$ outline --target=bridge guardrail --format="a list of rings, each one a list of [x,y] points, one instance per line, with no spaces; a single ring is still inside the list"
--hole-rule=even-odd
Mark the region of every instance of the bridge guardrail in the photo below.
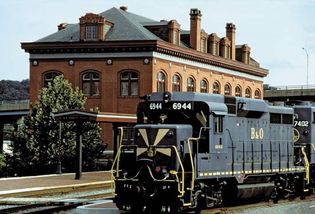
[[[13,100],[11,101],[0,101],[0,111],[4,111],[21,110],[25,110],[30,108],[30,104],[29,100]]]
[[[281,90],[285,91],[290,90],[300,90],[315,89],[315,85],[314,84],[310,85],[297,85],[281,86],[271,86],[267,84],[264,85],[264,89],[265,91],[274,90]]]

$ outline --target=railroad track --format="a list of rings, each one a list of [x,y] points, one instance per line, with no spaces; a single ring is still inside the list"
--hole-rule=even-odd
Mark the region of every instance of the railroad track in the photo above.
[[[87,188],[90,190],[80,191],[71,191],[65,194],[63,190],[57,194],[51,194],[49,190],[45,196],[43,192],[35,193],[26,197],[12,197],[4,199],[0,199],[0,204],[14,205],[15,206],[2,207],[0,206],[0,213],[68,213],[66,212],[61,212],[76,208],[78,206],[90,204],[94,200],[108,198],[112,197],[112,192],[111,185],[108,184],[106,188],[99,190],[99,188],[95,189]],[[305,197],[307,198],[303,200],[297,198],[293,200],[281,200],[275,205],[272,201],[266,202],[261,202],[246,204],[236,204],[232,206],[211,209],[202,211],[201,214],[214,214],[249,213],[274,213],[278,207],[289,207],[293,205],[298,205],[305,204],[305,210],[297,213],[311,214],[315,213],[315,195]],[[267,211],[263,212],[257,211],[263,209]],[[273,211],[268,211],[269,209],[273,209]]]
[[[249,203],[245,204],[245,203],[242,204],[225,207],[209,209],[210,210],[204,210],[200,213],[203,214],[215,214],[248,213],[285,213],[285,212],[289,213],[288,211],[292,208],[294,210],[295,208],[296,213],[312,214],[315,213],[315,196],[313,195],[309,195],[311,196],[307,196],[304,200],[297,198],[293,200],[281,200],[277,203],[273,203],[272,201],[264,202]],[[300,207],[303,206],[305,207],[299,211],[297,207]],[[282,208],[286,210],[287,211],[283,212],[278,209],[283,209]],[[260,212],[257,210],[261,210],[263,209],[265,210]]]
[[[1,209],[0,208],[0,213],[6,214],[13,213],[19,213],[28,214],[33,213],[31,214],[40,213],[56,213],[73,209],[84,204],[85,203],[79,202],[75,203],[71,203],[67,204],[66,203],[52,204],[44,204],[46,205],[40,204],[24,205],[20,205],[12,207]]]
[[[35,189],[19,192],[15,192],[9,193],[5,195],[1,195],[0,202],[0,214],[7,213],[57,213],[75,208],[78,206],[89,204],[93,200],[109,198],[113,196],[112,183],[110,182],[96,182],[94,183],[86,184],[51,187],[42,189]]]
[[[68,185],[49,187],[28,188],[20,190],[6,191],[7,192],[0,195],[0,200],[1,198],[14,197],[25,197],[40,196],[58,194],[64,194],[74,192],[78,192],[97,189],[108,189],[112,187],[112,181],[99,181],[101,182],[96,182],[80,184],[72,185]]]

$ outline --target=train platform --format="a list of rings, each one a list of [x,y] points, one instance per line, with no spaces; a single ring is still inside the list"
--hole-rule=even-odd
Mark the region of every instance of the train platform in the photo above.
[[[83,188],[87,189],[92,186],[98,185],[101,187],[105,185],[109,185],[111,183],[110,178],[110,171],[97,171],[95,172],[83,172],[81,178],[82,179],[75,179],[75,173],[56,174],[37,176],[16,177],[6,178],[0,178],[0,198],[8,197],[25,196],[31,195],[32,193],[41,191],[45,192],[50,191],[50,192],[59,191],[66,191],[67,188],[72,191],[76,189]]]

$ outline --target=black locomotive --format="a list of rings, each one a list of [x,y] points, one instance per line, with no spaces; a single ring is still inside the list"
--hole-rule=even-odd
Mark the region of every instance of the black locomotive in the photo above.
[[[304,196],[313,192],[315,180],[315,121],[315,107],[308,105],[290,107],[269,105],[262,100],[202,93],[181,92],[167,93],[153,93],[142,98],[145,100],[138,105],[137,116],[137,125],[131,128],[124,127],[120,128],[120,136],[112,171],[115,188],[115,203],[119,209],[139,212],[152,213],[156,212],[167,213],[175,213],[187,210],[199,210],[218,206],[236,199],[259,198],[272,199],[276,201],[281,198]]]

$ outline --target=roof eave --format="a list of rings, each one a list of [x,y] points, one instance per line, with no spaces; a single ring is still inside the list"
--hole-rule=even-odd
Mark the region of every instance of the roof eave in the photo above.
[[[223,67],[240,71],[261,77],[266,77],[269,73],[267,69],[262,68],[247,64],[234,60],[228,59],[194,50],[195,49],[186,48],[171,44],[167,42],[158,40],[132,40],[128,41],[122,41],[84,42],[29,42],[21,43],[21,46],[26,52],[31,53],[32,51],[36,51],[54,49],[63,49],[67,50],[74,49],[80,50],[91,49],[110,49],[114,51],[119,49],[127,51],[134,51],[138,49],[142,51],[146,50],[149,51],[155,51],[188,59],[204,63]]]

